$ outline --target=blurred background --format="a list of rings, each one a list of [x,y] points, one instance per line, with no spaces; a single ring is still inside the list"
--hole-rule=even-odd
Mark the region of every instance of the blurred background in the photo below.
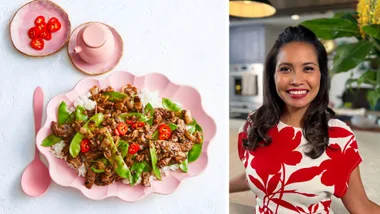
[[[328,53],[330,73],[331,77],[330,106],[337,113],[337,117],[347,123],[353,130],[356,136],[363,162],[360,166],[363,181],[367,194],[372,201],[380,204],[380,183],[377,179],[380,175],[380,160],[378,155],[380,150],[380,89],[380,0],[282,0],[234,1],[230,0],[230,87],[230,178],[243,173],[244,169],[238,158],[237,149],[237,134],[248,114],[262,105],[263,97],[262,85],[263,71],[263,66],[266,56],[280,33],[288,26],[302,24],[315,32],[324,45]],[[230,213],[254,213],[254,193],[248,191],[241,193],[230,194]],[[333,199],[333,213],[343,214],[348,213],[339,199]]]

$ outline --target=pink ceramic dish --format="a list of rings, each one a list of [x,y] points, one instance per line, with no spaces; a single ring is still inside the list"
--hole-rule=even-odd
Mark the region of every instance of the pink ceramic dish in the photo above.
[[[56,4],[51,1],[47,0],[36,0],[26,4],[19,9],[14,16],[10,24],[9,28],[10,32],[11,40],[15,48],[22,53],[29,56],[33,56],[40,57],[50,55],[60,50],[68,41],[70,34],[71,29],[71,25],[67,13],[60,7]],[[28,30],[34,26],[34,21],[36,17],[41,15],[45,17],[45,22],[47,22],[50,18],[55,17],[59,20],[61,24],[61,28],[59,31],[52,33],[52,39],[49,41],[44,40],[45,44],[43,50],[36,50],[31,48],[30,44],[31,40],[28,35]]]
[[[144,76],[135,76],[131,73],[119,71],[113,74],[107,78],[102,80],[91,78],[86,78],[78,82],[74,88],[69,92],[57,96],[51,99],[47,106],[47,116],[45,124],[42,126],[36,137],[36,143],[39,150],[46,158],[48,162],[50,175],[53,181],[62,186],[72,187],[78,189],[87,197],[94,200],[99,200],[111,197],[117,197],[125,201],[132,202],[137,201],[152,193],[167,194],[174,192],[181,182],[186,178],[198,175],[206,168],[208,161],[208,156],[207,151],[209,144],[216,132],[216,125],[213,119],[207,115],[202,106],[201,101],[201,97],[198,91],[192,87],[179,85],[175,84],[162,74],[154,73],[148,74]],[[151,187],[144,187],[141,185],[134,187],[119,182],[106,186],[98,186],[94,185],[91,189],[87,189],[84,185],[84,178],[77,176],[76,172],[67,165],[65,161],[57,158],[50,153],[50,148],[41,146],[42,141],[51,133],[50,126],[52,121],[57,121],[57,111],[59,104],[63,101],[71,104],[79,96],[86,94],[90,88],[96,85],[101,88],[112,86],[115,90],[119,90],[122,86],[129,83],[140,89],[147,89],[151,91],[158,90],[160,98],[167,97],[173,101],[181,104],[184,109],[189,109],[193,116],[202,127],[204,134],[204,141],[201,155],[198,160],[189,164],[189,170],[187,174],[180,171],[170,171],[168,176],[163,176],[162,181],[153,180]]]

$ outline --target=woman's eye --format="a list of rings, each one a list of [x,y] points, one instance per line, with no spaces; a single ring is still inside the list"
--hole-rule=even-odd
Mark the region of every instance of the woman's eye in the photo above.
[[[289,71],[291,70],[287,67],[282,67],[281,66],[280,71],[285,72]]]
[[[311,67],[308,66],[303,69],[306,71],[313,71],[314,69],[315,68]]]

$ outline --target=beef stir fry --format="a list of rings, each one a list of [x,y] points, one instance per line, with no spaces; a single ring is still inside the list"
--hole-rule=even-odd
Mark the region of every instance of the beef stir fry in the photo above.
[[[111,86],[101,90],[96,86],[90,89],[89,93],[74,104],[70,111],[66,103],[62,102],[58,109],[58,121],[51,124],[51,134],[43,141],[42,145],[51,147],[54,154],[58,157],[63,159],[81,175],[85,177],[85,186],[90,189],[94,184],[101,186],[110,184],[116,181],[122,181],[133,186],[139,183],[145,186],[150,186],[152,179],[162,180],[161,173],[165,167],[178,166],[183,172],[187,172],[189,163],[195,161],[201,153],[203,141],[203,131],[192,116],[190,110],[183,110],[176,104],[166,98],[162,98],[162,107],[153,107],[149,102],[144,105],[138,89],[128,83],[117,93]]]

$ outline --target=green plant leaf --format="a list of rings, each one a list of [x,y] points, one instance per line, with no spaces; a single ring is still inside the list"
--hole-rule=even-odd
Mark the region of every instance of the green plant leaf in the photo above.
[[[377,38],[375,39],[380,39],[380,25],[377,25],[373,24],[371,25],[363,26],[362,28],[365,33],[372,37]]]
[[[359,29],[357,25],[351,21],[343,18],[319,18],[321,19],[308,20],[301,23],[301,25],[302,25],[308,28],[314,32],[317,36],[318,37],[327,40],[343,37],[347,37],[360,36]]]
[[[374,85],[378,84],[377,83],[377,74],[378,72],[370,70],[364,73],[357,79],[357,82],[360,86],[363,83]]]
[[[336,54],[334,58],[333,68],[331,70],[332,73],[337,73],[344,72],[356,67],[358,65],[364,61],[366,57],[370,52],[373,47],[373,43],[366,41],[360,41],[356,43],[346,44],[339,46],[336,50]]]
[[[372,108],[374,108],[378,100],[379,96],[379,88],[375,89],[377,90],[372,90],[368,91],[367,95],[367,99]]]
[[[335,14],[333,18],[340,18],[348,20],[357,25],[358,24],[357,20],[358,14],[356,11],[351,11],[349,12],[339,12]]]

